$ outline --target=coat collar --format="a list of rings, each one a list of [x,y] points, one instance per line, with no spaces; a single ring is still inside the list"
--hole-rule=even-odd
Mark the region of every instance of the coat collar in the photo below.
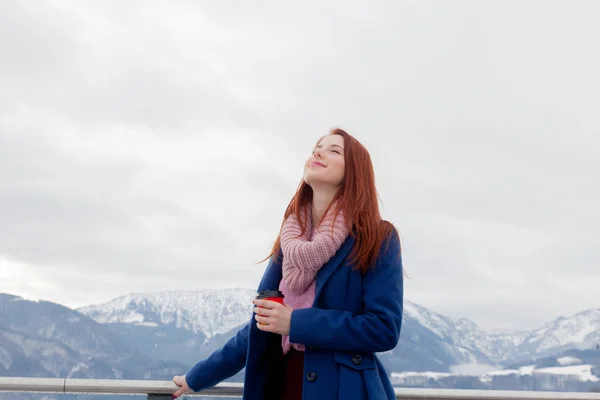
[[[346,258],[352,248],[354,244],[355,239],[352,235],[348,235],[348,236],[340,248],[329,261],[322,266],[317,275],[316,281],[315,298],[315,303],[318,298],[321,292],[326,283],[333,273],[343,262]]]
[[[343,263],[353,246],[355,241],[354,235],[348,235],[348,236],[340,248],[329,261],[324,264],[319,271],[316,278],[315,300],[318,299],[321,292],[326,283],[336,269]],[[274,290],[278,289],[282,276],[282,272],[281,257],[275,257],[274,255],[270,260],[263,277],[258,287],[258,291],[269,290]],[[275,258],[280,258],[276,262]]]

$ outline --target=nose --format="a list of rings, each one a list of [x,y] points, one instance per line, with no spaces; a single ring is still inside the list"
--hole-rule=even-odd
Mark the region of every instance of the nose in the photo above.
[[[314,157],[315,159],[318,158],[322,158],[321,150],[320,149],[316,149],[314,153]]]

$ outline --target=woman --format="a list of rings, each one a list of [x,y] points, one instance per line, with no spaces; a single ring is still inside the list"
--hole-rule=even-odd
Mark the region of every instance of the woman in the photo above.
[[[279,235],[269,256],[270,260],[259,287],[258,291],[279,289],[285,296],[285,305],[270,300],[255,300],[254,318],[220,349],[191,368],[186,375],[173,377],[179,388],[174,397],[211,387],[245,368],[244,399],[327,399],[395,399],[394,390],[382,365],[374,353],[391,350],[397,345],[401,328],[403,303],[403,277],[399,236],[393,225],[380,218],[373,168],[368,151],[354,138],[340,128],[319,140],[312,154],[305,163],[303,180],[287,208]]]

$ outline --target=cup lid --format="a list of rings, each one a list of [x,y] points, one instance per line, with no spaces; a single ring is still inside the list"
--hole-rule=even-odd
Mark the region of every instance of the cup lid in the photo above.
[[[268,298],[270,297],[283,298],[285,297],[283,293],[281,291],[277,290],[264,290],[266,291],[261,291],[257,293],[256,299]]]

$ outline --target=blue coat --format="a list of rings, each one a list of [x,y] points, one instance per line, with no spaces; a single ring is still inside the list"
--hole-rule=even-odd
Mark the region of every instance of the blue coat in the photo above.
[[[303,400],[330,400],[395,399],[394,391],[384,368],[374,353],[391,350],[397,345],[401,329],[403,305],[403,277],[399,238],[395,235],[384,243],[375,266],[363,275],[360,270],[350,265],[347,259],[356,239],[349,236],[338,251],[319,271],[316,280],[316,295],[313,308],[294,310],[291,317],[290,341],[306,345],[304,367]],[[220,349],[191,368],[186,375],[187,382],[192,390],[199,391],[213,386],[238,372],[245,367],[245,375],[243,399],[255,400],[272,398],[269,391],[281,370],[275,361],[281,354],[281,336],[259,330],[253,317],[243,328]],[[257,290],[277,289],[282,278],[281,263],[271,258]]]

